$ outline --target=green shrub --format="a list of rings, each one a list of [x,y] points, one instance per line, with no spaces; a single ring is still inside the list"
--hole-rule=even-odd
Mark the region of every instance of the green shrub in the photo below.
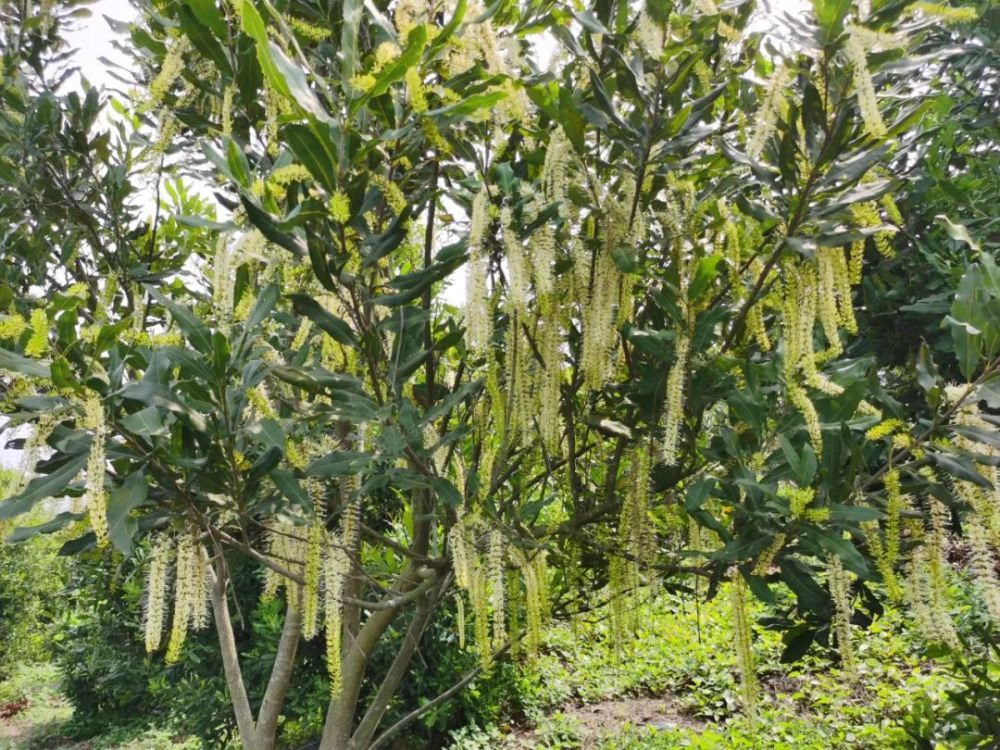
[[[0,543],[0,680],[8,678],[17,666],[42,661],[48,658],[51,625],[57,602],[65,581],[66,567],[65,559],[57,555],[58,543],[50,537],[38,536],[17,544]],[[0,497],[4,496],[14,476],[11,471],[0,471]],[[16,529],[13,523],[0,523],[0,540],[6,539]],[[19,525],[29,525],[35,522],[31,517],[22,517],[18,519]]]

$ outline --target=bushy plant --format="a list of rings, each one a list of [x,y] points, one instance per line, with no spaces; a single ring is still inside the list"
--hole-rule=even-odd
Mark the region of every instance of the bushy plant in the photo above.
[[[8,678],[16,666],[44,660],[49,654],[50,623],[55,614],[58,593],[63,585],[65,573],[65,560],[57,555],[58,545],[48,538],[35,538],[16,547],[0,543],[0,681]],[[14,472],[0,470],[0,494],[4,494],[15,479]],[[0,522],[0,540],[15,533],[16,524]]]

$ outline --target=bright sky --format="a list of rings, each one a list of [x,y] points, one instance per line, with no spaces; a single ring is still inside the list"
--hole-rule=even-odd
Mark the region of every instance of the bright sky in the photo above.
[[[93,15],[89,18],[79,20],[77,28],[67,35],[68,42],[75,50],[75,59],[82,75],[95,86],[112,88],[120,85],[110,74],[109,66],[99,58],[105,58],[119,64],[128,64],[128,57],[113,47],[113,40],[118,36],[107,23],[105,16],[118,21],[132,21],[136,16],[136,10],[127,0],[97,0],[88,6]]]

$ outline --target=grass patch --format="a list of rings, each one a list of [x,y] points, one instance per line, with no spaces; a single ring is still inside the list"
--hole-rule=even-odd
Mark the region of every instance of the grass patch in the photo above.
[[[477,750],[481,747],[624,750],[665,750],[669,748],[767,748],[775,750],[879,749],[905,746],[902,722],[908,708],[919,698],[939,702],[952,681],[923,657],[922,643],[912,637],[898,614],[890,611],[867,630],[855,629],[858,676],[852,683],[828,654],[815,647],[799,663],[781,664],[782,645],[778,634],[755,628],[754,651],[762,690],[761,707],[753,723],[742,713],[737,682],[729,598],[723,594],[699,605],[672,594],[664,594],[640,606],[641,629],[629,643],[614,644],[601,612],[593,620],[557,625],[549,632],[543,652],[519,672],[518,690],[528,721],[519,726],[513,721],[480,730],[469,728],[453,733],[452,750]]]
[[[50,664],[20,666],[8,681],[0,683],[0,707],[27,699],[24,709],[8,718],[0,719],[0,750],[207,750],[199,740],[180,736],[170,730],[137,725],[133,727],[116,727],[101,735],[83,739],[72,736],[72,721],[73,709],[59,691],[59,675],[55,666]]]

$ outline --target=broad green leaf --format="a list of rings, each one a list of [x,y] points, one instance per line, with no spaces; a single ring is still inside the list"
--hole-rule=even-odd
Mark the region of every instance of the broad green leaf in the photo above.
[[[244,329],[248,331],[253,331],[269,316],[280,298],[280,290],[277,284],[272,283],[266,286],[259,294],[244,324]]]
[[[331,477],[360,472],[367,468],[372,458],[371,453],[341,450],[337,451],[317,459],[308,466],[304,473],[308,476],[320,476]]]
[[[844,19],[853,6],[852,0],[813,0],[813,9],[822,34],[821,40],[824,44],[828,44],[836,40],[843,30]]]
[[[283,132],[286,142],[298,161],[302,163],[319,183],[330,192],[334,191],[338,186],[336,145],[332,138],[330,127],[319,122],[310,125],[294,124],[286,126]]]
[[[211,351],[211,330],[190,309],[171,300],[154,287],[147,284],[146,288],[154,299],[166,308],[183,333],[186,339],[196,351],[203,352]]]
[[[879,519],[884,516],[878,509],[866,506],[835,504],[829,506],[830,516],[830,520],[851,523],[860,523]]]
[[[220,40],[226,38],[227,34],[227,26],[224,18],[215,0],[184,0],[185,3],[191,10],[197,18],[199,22],[211,30]]]
[[[328,114],[310,87],[301,68],[288,59],[283,50],[269,38],[264,20],[251,0],[242,0],[242,9],[240,13],[243,29],[255,42],[257,60],[266,79],[280,95],[297,105],[299,109],[321,121],[329,120]],[[360,20],[360,4],[358,10]]]
[[[271,472],[270,477],[283,496],[306,513],[311,513],[313,509],[313,503],[308,493],[304,490],[299,482],[291,472],[286,470],[276,470]]]
[[[825,531],[810,529],[802,534],[803,540],[816,545],[831,554],[835,555],[850,569],[861,578],[866,578],[871,574],[863,557],[852,542],[843,538],[839,531]]]
[[[926,342],[921,342],[916,361],[916,367],[918,383],[925,392],[929,392],[937,385],[939,374]]]
[[[979,251],[981,248],[980,244],[973,239],[964,225],[954,223],[945,214],[938,214],[935,218],[941,222],[949,236],[956,241],[964,242],[975,251]]]
[[[49,534],[60,530],[71,524],[84,518],[86,514],[67,512],[58,513],[53,519],[43,523],[31,526],[16,527],[12,533],[3,541],[10,544],[21,542],[30,539],[39,534]]]
[[[186,417],[192,427],[196,430],[202,432],[207,429],[207,423],[204,416],[179,400],[175,392],[166,386],[151,380],[147,377],[137,383],[131,384],[121,391],[122,396],[127,399],[136,401],[151,406],[160,406],[174,413]]]
[[[430,479],[431,485],[440,499],[444,501],[449,508],[457,508],[462,504],[463,500],[462,495],[452,482],[446,478],[435,476]]]
[[[114,545],[125,557],[130,557],[133,551],[132,539],[137,529],[137,521],[130,516],[130,512],[146,500],[148,489],[145,472],[141,469],[126,477],[122,485],[112,490],[108,497],[107,508],[108,530],[109,537]]]
[[[0,348],[0,370],[8,370],[32,377],[45,378],[50,378],[50,369],[49,365],[42,361],[32,360],[2,348]]]
[[[358,49],[358,43],[364,4],[363,0],[343,0],[342,7],[342,23],[340,47],[339,52],[341,60],[341,84],[346,95],[351,93],[352,82],[360,67]]]
[[[987,489],[993,489],[992,483],[978,471],[969,459],[962,456],[953,456],[935,452],[928,452],[928,456],[942,469],[955,478],[971,482]]]
[[[283,79],[288,98],[302,110],[320,122],[329,122],[331,118],[315,93],[310,87],[303,70],[286,56],[283,50],[273,42],[269,40],[268,45],[269,53],[275,68]]]
[[[395,61],[380,72],[371,88],[361,97],[352,104],[352,112],[356,112],[359,108],[372,99],[382,95],[388,90],[389,86],[403,79],[408,70],[418,64],[427,42],[426,26],[420,24],[412,29],[408,34],[406,47]]]
[[[829,602],[827,593],[824,588],[819,585],[803,563],[792,557],[786,555],[780,559],[781,578],[796,595],[799,605],[805,609],[821,613],[829,610]]]
[[[127,415],[120,420],[121,426],[129,433],[148,437],[165,435],[170,432],[164,422],[162,413],[155,406],[148,406],[132,414]]]
[[[495,90],[472,95],[459,102],[426,112],[426,114],[439,120],[463,119],[481,110],[493,107],[508,96],[506,92],[501,90]]]
[[[87,462],[89,456],[85,453],[81,455],[74,456],[62,464],[51,473],[41,475],[32,479],[21,493],[0,503],[0,519],[10,518],[24,513],[32,509],[37,501],[51,498],[58,497],[83,469]]]
[[[350,346],[355,346],[357,342],[353,332],[346,322],[330,313],[312,297],[304,294],[292,294],[288,296],[292,301],[295,310],[298,314],[307,316],[319,328],[339,343]]]

